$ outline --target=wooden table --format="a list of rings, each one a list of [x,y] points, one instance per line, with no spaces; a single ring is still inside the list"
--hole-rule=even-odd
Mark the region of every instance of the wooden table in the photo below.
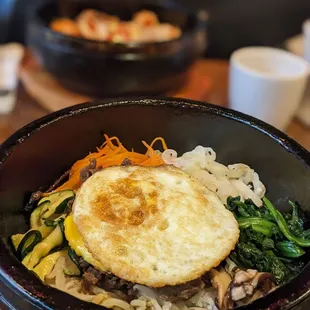
[[[42,107],[33,99],[26,92],[24,88],[21,85],[18,90],[17,103],[15,109],[10,115],[0,116],[0,144],[10,135],[21,127],[34,120],[47,114],[48,114],[48,111]],[[202,95],[201,96],[200,100],[216,104],[222,106],[227,106],[228,76],[228,62],[221,60],[200,60],[195,64],[196,68],[200,73],[209,77],[211,84],[209,91]],[[296,140],[307,149],[310,150],[310,128],[306,128],[294,119],[287,129],[287,134]],[[189,98],[195,98],[195,94],[185,93],[183,95]],[[193,92],[195,89],[197,87],[193,87]]]

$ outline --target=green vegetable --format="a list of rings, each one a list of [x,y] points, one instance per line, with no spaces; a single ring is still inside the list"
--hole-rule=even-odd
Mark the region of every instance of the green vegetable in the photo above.
[[[42,240],[42,236],[40,232],[36,230],[30,230],[29,232],[25,234],[25,235],[19,244],[17,250],[17,255],[22,259],[29,253],[30,253],[37,244]]]
[[[253,243],[247,242],[249,243],[241,243],[237,244],[238,259],[240,259],[243,261],[247,261],[251,268],[259,270],[261,272],[269,272],[273,274],[278,284],[282,284],[290,280],[294,276],[290,269],[276,256],[272,250],[261,250],[256,247]]]
[[[46,219],[44,222],[45,225],[49,227],[56,227],[57,225],[57,221],[50,219]]]
[[[69,247],[68,251],[68,255],[69,257],[75,265],[79,268],[79,257],[74,250],[70,247]]]
[[[296,275],[304,268],[305,264],[305,262],[301,260],[295,258],[291,259],[282,257],[279,257],[279,258],[286,266],[291,272],[292,274]]]
[[[273,249],[275,248],[275,244],[273,240],[269,238],[265,238],[262,243],[262,249],[265,250]]]
[[[266,207],[270,212],[273,216],[279,227],[281,231],[287,239],[303,247],[310,247],[310,240],[300,237],[298,237],[292,234],[282,214],[276,209],[275,208],[269,200],[266,197],[262,199]]]
[[[231,253],[229,257],[236,265],[242,268],[246,268],[245,269],[253,267],[245,260],[245,261],[240,260],[240,258],[236,252],[234,251],[232,252]]]
[[[26,234],[14,234],[16,235],[12,235],[11,238],[12,243],[14,247],[15,251],[17,251],[17,249],[20,243],[25,235]]]
[[[310,237],[310,229],[306,230],[305,230],[302,235],[303,238],[309,239]]]
[[[282,284],[287,282],[291,280],[294,276],[288,267],[275,255],[273,251],[269,250],[264,253],[268,262],[267,271],[273,274],[277,282],[277,283]]]
[[[34,230],[32,229],[30,230],[24,234],[16,234],[12,236],[11,237],[12,242],[15,249],[17,251],[19,245],[22,240],[26,234]],[[53,231],[54,227],[49,227],[45,225],[42,225],[35,230],[41,233],[42,239],[46,238],[49,234]]]
[[[296,203],[289,202],[293,208],[291,212],[282,214],[272,206],[272,205],[265,197],[263,200],[265,205],[258,208],[251,200],[241,201],[240,197],[229,197],[227,200],[227,207],[234,215],[239,225],[240,231],[240,237],[235,250],[230,254],[230,258],[238,267],[256,269],[262,272],[269,272],[274,275],[277,283],[281,284],[285,283],[298,274],[305,264],[300,258],[305,252],[301,246],[310,246],[310,241],[305,236],[310,236],[310,230],[303,230],[307,219],[304,213]]]
[[[304,212],[297,203],[293,203],[292,201],[287,202],[292,206],[292,214],[288,213],[287,212],[284,216],[287,222],[288,227],[291,232],[296,236],[301,237],[305,237],[303,236],[304,232],[304,227],[306,220],[307,220]]]
[[[227,202],[227,208],[234,213],[236,217],[242,216],[243,217],[260,217],[261,215],[254,203],[249,199],[244,202],[241,202],[241,200],[240,196],[234,198],[232,197],[228,197]]]
[[[50,251],[58,246],[62,245],[64,241],[64,238],[63,233],[59,225],[50,234],[35,246],[31,252],[26,255],[22,261],[22,262],[28,269],[32,269],[38,264],[41,259],[47,255]]]
[[[237,218],[238,224],[239,224],[239,228],[246,228],[252,226],[253,229],[262,233],[263,233],[268,236],[271,236],[273,231],[272,228],[276,226],[277,225],[263,218],[257,217],[247,217],[245,218]],[[253,226],[254,224],[254,228]]]
[[[81,274],[81,272],[78,264],[76,264],[76,262],[72,260],[71,256],[69,255],[70,247],[68,251],[68,256],[69,256],[67,260],[66,261],[66,267],[64,269],[64,273],[69,276],[80,276]]]
[[[43,203],[44,205],[40,213],[40,217],[45,220],[46,219],[50,218],[52,215],[56,214],[60,214],[64,212],[67,206],[68,201],[74,198],[74,192],[71,190],[66,190],[54,193],[53,193],[46,197],[42,198],[39,202],[39,208]]]
[[[52,219],[48,219],[44,220],[44,224],[49,227],[56,227],[57,225],[61,225],[61,227],[64,231],[64,222],[65,216],[64,214],[58,217],[59,218]]]
[[[274,249],[275,245],[273,240],[262,233],[254,230],[252,227],[247,227],[249,228],[243,229],[241,231],[240,238],[240,242],[245,242],[243,243],[251,242],[259,249],[261,250]]]
[[[52,254],[50,254],[43,258],[40,262],[33,270],[41,280],[42,281],[44,281],[46,276],[50,274],[54,267],[59,257],[67,255],[65,250],[61,250],[63,251],[59,251]]]
[[[63,270],[64,273],[69,276],[80,276],[81,274],[81,272],[74,263],[72,263],[72,261],[70,265],[65,267]]]
[[[241,262],[247,262],[249,266],[260,271],[267,271],[268,264],[267,259],[263,252],[256,247],[254,243],[250,242],[239,242],[237,245],[237,249],[238,257]]]
[[[63,234],[63,235],[65,239],[65,231],[64,222],[64,218],[60,218],[58,221],[58,224]]]
[[[48,203],[47,200],[45,203],[44,201],[41,205],[34,209],[35,210],[31,213],[30,220],[30,225],[31,229],[35,229],[43,224],[42,219],[41,221],[40,215],[43,209],[44,208],[45,208]]]
[[[73,266],[72,267],[69,263],[70,268],[65,269],[64,272],[66,275],[73,276],[79,276],[81,273],[79,262],[79,257],[74,250],[70,247],[69,246],[68,253],[68,257],[69,257],[71,262]]]
[[[276,248],[281,256],[287,257],[290,258],[296,258],[301,256],[305,254],[305,251],[300,247],[294,243],[290,241],[282,241],[276,243]]]
[[[273,218],[267,209],[263,206],[258,208],[253,202],[251,199],[246,199],[243,203],[241,200],[240,196],[234,198],[232,197],[228,197],[227,200],[227,204],[226,206],[228,210],[232,211],[236,218],[243,217],[261,217],[267,220],[275,221],[273,219]]]
[[[267,227],[263,225],[256,224],[252,224],[251,226],[254,231],[264,234],[266,236],[271,237],[273,233],[273,230],[268,227]]]

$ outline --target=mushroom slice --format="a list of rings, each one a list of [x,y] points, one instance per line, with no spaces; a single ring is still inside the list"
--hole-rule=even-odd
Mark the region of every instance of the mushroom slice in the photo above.
[[[236,302],[236,305],[239,306],[243,306],[251,303],[257,299],[263,297],[264,294],[259,290],[256,290],[254,294],[250,297],[248,297]]]
[[[245,286],[232,286],[230,292],[231,299],[234,301],[237,301],[242,299],[246,297],[247,295],[246,291],[244,287]]]
[[[235,273],[233,281],[235,285],[250,281],[253,277],[255,277],[258,272],[255,270],[249,269],[246,271],[240,269]]]
[[[235,302],[239,305],[244,305],[248,304],[252,302],[256,299],[266,295],[269,291],[275,287],[275,283],[273,275],[269,273],[265,272],[259,272],[255,270],[247,269],[249,270],[238,270],[232,280],[230,284],[224,297],[225,304],[227,304],[231,301]]]
[[[231,308],[226,308],[227,304],[224,308],[224,297],[232,280],[230,276],[225,270],[226,269],[222,268],[219,271],[213,268],[210,272],[212,285],[218,290],[217,297],[217,301],[220,309],[233,309]],[[229,307],[230,305],[232,303],[229,303]]]
[[[259,288],[265,294],[266,294],[276,286],[274,276],[270,273],[264,272],[260,272],[256,274],[256,276],[252,279],[251,284],[254,288]]]

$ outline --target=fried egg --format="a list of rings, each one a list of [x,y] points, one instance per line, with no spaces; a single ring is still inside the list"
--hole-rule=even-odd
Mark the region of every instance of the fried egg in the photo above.
[[[73,219],[72,215],[68,215],[70,216],[67,216],[64,222],[65,231],[65,236],[70,246],[75,252],[77,255],[83,257],[84,260],[98,269],[99,269],[104,272],[104,266],[103,266],[96,260],[94,258],[90,252],[89,252],[84,243],[73,220]]]
[[[134,166],[114,166],[102,170],[94,174],[82,185],[77,194],[73,207],[73,220],[88,251],[98,263],[99,269],[110,272],[119,277],[128,281],[154,287],[162,287],[166,285],[178,285],[196,279],[220,263],[234,249],[239,237],[239,230],[238,225],[232,213],[226,209],[218,197],[193,177],[173,166],[148,167]]]

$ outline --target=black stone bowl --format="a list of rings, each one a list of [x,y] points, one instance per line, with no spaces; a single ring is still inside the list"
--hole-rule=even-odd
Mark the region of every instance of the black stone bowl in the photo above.
[[[206,14],[189,12],[180,5],[170,0],[128,0],[124,1],[116,0],[70,0],[70,17],[74,18],[79,12],[86,8],[93,8],[101,10],[107,13],[116,15],[127,21],[137,10],[146,9],[154,11],[162,22],[168,22],[180,27],[183,33],[181,37],[167,42],[135,44],[119,44],[71,37],[52,31],[48,26],[52,19],[57,17],[57,10],[56,1],[47,2],[37,8],[29,19],[28,27],[27,44],[37,57],[45,68],[49,72],[65,87],[74,91],[96,97],[109,96],[140,95],[152,95],[162,93],[172,88],[178,87],[184,82],[187,70],[197,57],[201,56],[206,47]]]
[[[19,309],[97,309],[101,308],[84,302],[44,285],[15,258],[8,240],[10,235],[27,231],[29,215],[22,210],[31,193],[41,188],[44,190],[77,160],[103,143],[103,133],[118,136],[124,144],[137,150],[144,150],[140,140],[151,141],[154,137],[161,136],[165,138],[169,146],[181,152],[190,150],[199,144],[213,147],[217,153],[217,160],[225,164],[239,162],[248,164],[258,172],[268,191],[268,196],[280,210],[286,207],[288,199],[298,200],[309,212],[310,208],[310,160],[309,153],[286,135],[266,124],[253,118],[237,112],[207,104],[179,99],[127,99],[129,100],[103,101],[79,105],[56,112],[31,123],[18,131],[0,146],[0,280],[2,287],[1,291],[7,303]],[[273,292],[266,297],[256,301],[245,309],[309,309],[310,289],[310,266],[309,262],[302,273],[292,281]]]

